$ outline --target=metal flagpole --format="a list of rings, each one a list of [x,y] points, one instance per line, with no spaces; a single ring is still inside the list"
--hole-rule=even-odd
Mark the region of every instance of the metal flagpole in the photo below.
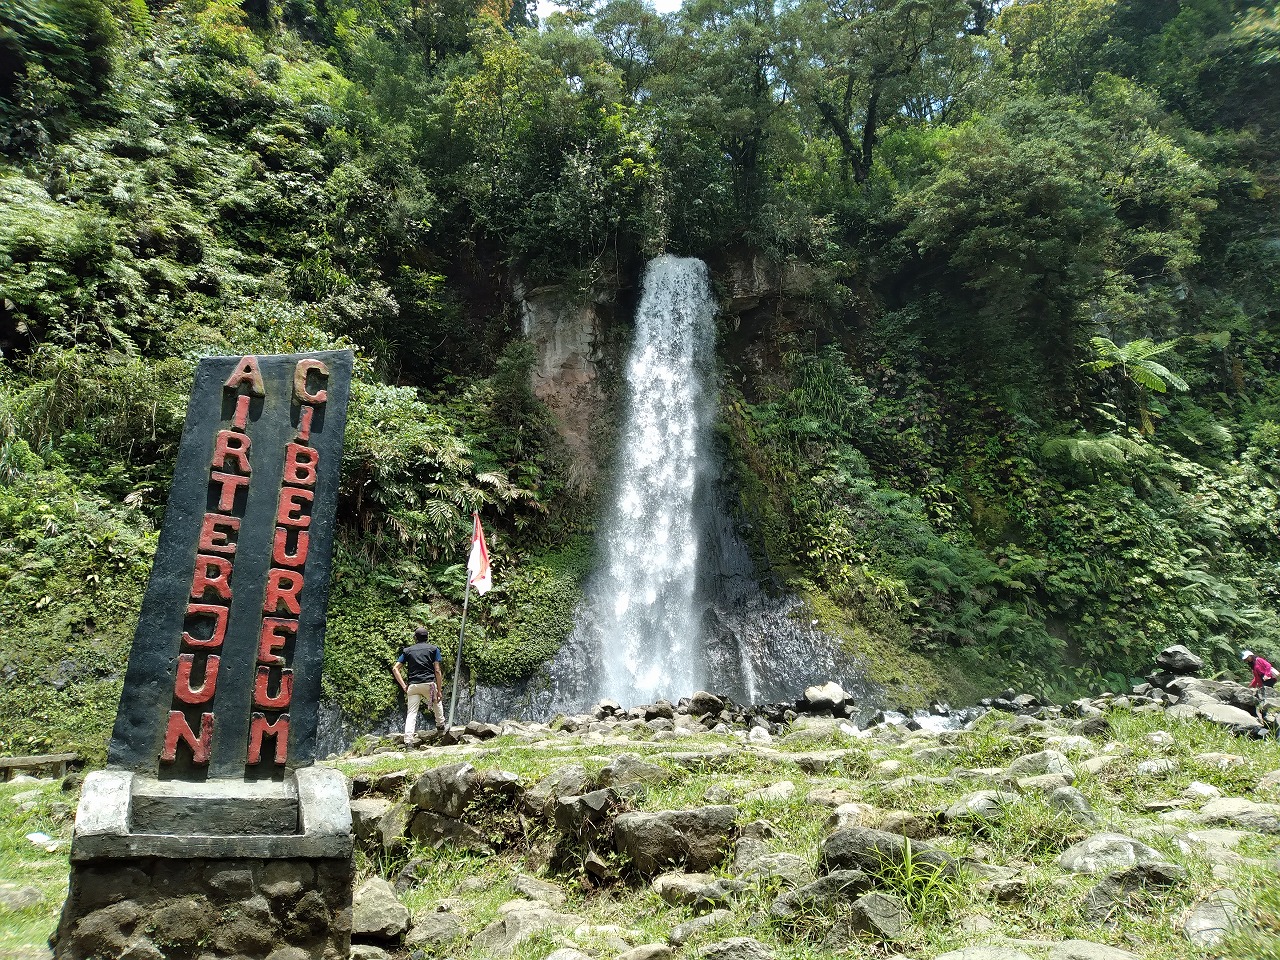
[[[453,728],[458,696],[458,686],[465,628],[472,574],[468,568],[466,589],[464,595],[464,603],[457,655],[455,659],[455,668],[453,682],[453,688],[448,719],[448,727]]]

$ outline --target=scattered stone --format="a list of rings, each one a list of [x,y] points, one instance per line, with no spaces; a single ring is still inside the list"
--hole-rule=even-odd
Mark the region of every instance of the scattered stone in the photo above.
[[[749,742],[763,744],[767,744],[772,742],[772,737],[768,729],[758,726],[753,726],[748,732],[747,738]]]
[[[448,912],[433,911],[420,914],[414,918],[411,929],[405,939],[405,946],[409,948],[443,945],[459,939],[465,932],[465,927],[460,919],[452,913]]]
[[[821,685],[811,686],[805,690],[804,699],[811,711],[818,712],[837,712],[843,707],[848,698],[846,693],[839,684],[830,681]]]
[[[867,828],[856,827],[838,831],[827,838],[822,847],[819,868],[829,871],[841,869],[861,870],[872,875],[878,875],[888,867],[900,866],[904,862],[909,850],[914,866],[929,867],[946,875],[954,875],[957,871],[955,861],[949,856],[922,843],[912,841],[902,836]]]
[[[1120,758],[1115,755],[1104,755],[1085,759],[1081,764],[1082,769],[1091,775],[1095,776],[1116,762]]]
[[[732,917],[731,911],[722,908],[703,915],[677,925],[671,931],[668,936],[669,942],[674,946],[681,946],[696,935]]]
[[[1063,774],[1073,781],[1075,776],[1074,771],[1067,757],[1057,750],[1047,750],[1019,757],[1012,762],[1007,769],[1008,776],[1014,779],[1049,774]]]
[[[1151,847],[1132,838],[1117,833],[1098,833],[1068,848],[1058,858],[1058,865],[1069,872],[1090,874],[1109,873],[1135,866],[1142,866],[1165,862],[1163,855]]]
[[[1204,667],[1204,661],[1183,645],[1174,645],[1166,648],[1157,655],[1156,666],[1161,669],[1177,676],[1196,676]]]
[[[1176,760],[1168,758],[1158,758],[1140,762],[1135,769],[1135,773],[1139,776],[1153,779],[1172,775],[1178,771],[1179,765]]]
[[[573,764],[555,770],[526,791],[524,797],[525,805],[536,811],[548,808],[558,797],[575,796],[591,792],[596,786],[595,781],[581,765]]]
[[[594,960],[591,956],[575,948],[569,947],[562,947],[553,951],[547,955],[546,960]]]
[[[352,936],[394,941],[404,935],[409,926],[409,911],[398,899],[392,887],[387,881],[377,877],[364,881],[354,893],[352,911]]]
[[[1138,891],[1150,888],[1163,889],[1175,885],[1185,877],[1185,869],[1169,863],[1155,863],[1144,865],[1136,865],[1108,876],[1088,894],[1082,906],[1082,913],[1088,919],[1095,922],[1107,922],[1118,908],[1130,908],[1129,896]]]
[[[837,869],[809,884],[786,893],[776,899],[770,908],[770,914],[776,921],[791,922],[813,911],[823,912],[838,902],[855,900],[874,886],[874,878],[858,869]]]
[[[434,812],[455,819],[461,817],[479,791],[480,775],[470,763],[461,762],[442,766],[429,770],[420,776],[411,789],[410,801],[420,809]]]
[[[1261,833],[1273,834],[1280,833],[1280,804],[1263,803],[1241,798],[1219,798],[1208,802],[1201,809],[1196,821],[1208,826],[1220,825],[1236,827]]]
[[[531,900],[539,901],[554,907],[560,907],[566,905],[567,897],[564,891],[556,884],[523,874],[518,874],[513,885],[516,891]]]
[[[599,778],[600,785],[604,787],[616,787],[633,783],[659,783],[672,779],[672,773],[669,769],[643,760],[633,754],[621,754],[610,764],[601,770]]]
[[[39,905],[43,900],[43,896],[38,889],[32,886],[19,886],[8,883],[0,883],[0,908],[14,912],[24,910]]]
[[[1235,894],[1230,891],[1222,890],[1193,905],[1187,913],[1181,924],[1182,932],[1194,946],[1206,950],[1216,947],[1240,921],[1241,913]]]
[[[614,838],[616,849],[630,858],[635,868],[643,875],[653,875],[669,865],[683,866],[692,871],[700,872],[722,864],[729,856],[735,832],[737,810],[734,806],[723,805],[683,811],[639,812],[622,814],[614,822]]]
[[[724,700],[706,691],[697,691],[690,699],[688,707],[689,714],[695,716],[703,716],[709,714],[718,715],[725,707]]]
[[[706,945],[701,952],[702,960],[774,960],[775,954],[758,941],[748,937],[736,937]]]
[[[353,831],[357,842],[365,844],[376,844],[379,839],[378,827],[383,817],[393,806],[393,802],[385,798],[372,796],[350,801]]]
[[[350,960],[390,960],[390,956],[382,948],[372,945],[366,944],[352,943],[350,950]]]
[[[1086,797],[1076,788],[1069,786],[1063,786],[1051,792],[1048,799],[1050,807],[1060,812],[1064,813],[1077,823],[1083,825],[1091,825],[1097,821],[1097,817]]]
[[[909,922],[910,916],[901,900],[896,897],[880,892],[872,892],[859,897],[854,903],[849,914],[851,928],[856,932],[868,934],[879,940],[890,941],[899,938]]]
[[[1021,798],[1016,794],[1005,791],[993,790],[981,790],[967,795],[943,811],[942,818],[946,823],[965,822],[970,823],[999,822]]]
[[[813,880],[812,871],[805,859],[796,855],[782,852],[770,852],[758,853],[744,859],[742,855],[744,844],[759,843],[759,841],[740,840],[738,846],[738,856],[735,860],[735,871],[738,877],[753,880],[780,879],[786,886],[797,886]]]
[[[1185,798],[1195,800],[1211,800],[1220,798],[1222,794],[1220,790],[1214,786],[1197,781],[1193,781],[1182,791],[1180,795]]]
[[[499,956],[510,956],[518,945],[539,934],[546,932],[573,930],[587,923],[585,919],[577,915],[557,913],[544,903],[524,899],[509,901],[499,907],[499,919],[490,924],[473,938],[472,945],[475,950]]]
[[[787,801],[796,791],[796,785],[791,781],[780,781],[767,787],[749,792],[743,798],[744,802],[749,801],[754,801],[766,803],[777,803]]]
[[[1137,954],[1111,946],[1080,940],[1069,940],[1052,945],[1046,960],[1140,960]]]
[[[671,960],[675,953],[667,944],[643,944],[617,955],[616,960]]]
[[[939,955],[934,960],[1033,960],[1026,953],[1011,947],[990,945],[969,946],[962,949]]]
[[[1193,755],[1192,760],[1205,766],[1220,770],[1228,770],[1238,766],[1247,766],[1249,762],[1245,757],[1235,754],[1219,752],[1209,752]]]

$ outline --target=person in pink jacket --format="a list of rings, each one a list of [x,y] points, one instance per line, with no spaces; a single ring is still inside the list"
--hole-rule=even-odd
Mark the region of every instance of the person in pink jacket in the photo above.
[[[1250,686],[1253,688],[1274,687],[1277,681],[1277,672],[1267,660],[1248,650],[1242,652],[1241,659],[1252,668],[1252,680]]]

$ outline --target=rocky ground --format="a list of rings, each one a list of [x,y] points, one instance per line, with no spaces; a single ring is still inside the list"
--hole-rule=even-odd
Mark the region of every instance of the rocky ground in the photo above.
[[[961,730],[928,729],[942,720],[882,721],[862,730],[849,720],[839,688],[815,688],[799,703],[745,711],[708,694],[624,711],[611,704],[548,724],[470,725],[416,750],[387,742],[364,744],[363,754],[331,761],[351,778],[361,875],[353,913],[354,957],[648,960],[762,960],[829,956],[963,960],[1169,960],[1189,957],[1280,958],[1280,745],[1252,715],[1253,694],[1235,684],[1198,680],[1176,651],[1136,693],[1048,707],[1010,693]],[[71,798],[56,784],[0,785],[5,816],[0,849],[0,957],[34,956],[57,916]],[[24,838],[36,829],[53,837],[41,846]]]

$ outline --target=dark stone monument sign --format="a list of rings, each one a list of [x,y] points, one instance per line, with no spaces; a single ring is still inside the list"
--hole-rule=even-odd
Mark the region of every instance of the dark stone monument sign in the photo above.
[[[294,957],[345,957],[350,943],[352,825],[344,778],[337,771],[314,766],[326,606],[342,443],[353,358],[350,350],[282,356],[208,358],[199,363],[159,545],[135,638],[105,770],[86,777],[73,840],[71,886],[55,944],[56,957],[129,956],[271,957],[286,947]],[[160,931],[157,917],[201,917],[191,931]]]

